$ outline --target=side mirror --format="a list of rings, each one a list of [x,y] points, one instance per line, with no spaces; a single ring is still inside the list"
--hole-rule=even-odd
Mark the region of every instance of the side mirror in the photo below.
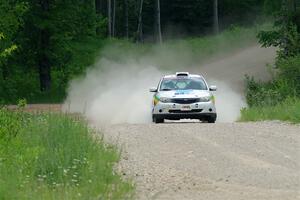
[[[156,87],[152,87],[148,90],[151,92],[157,92],[157,88]]]
[[[217,86],[210,86],[209,90],[212,91],[217,91]]]

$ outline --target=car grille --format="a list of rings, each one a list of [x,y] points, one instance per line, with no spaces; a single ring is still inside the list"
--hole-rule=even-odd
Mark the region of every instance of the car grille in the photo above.
[[[190,104],[195,103],[200,101],[199,98],[175,98],[177,99],[172,99],[171,101],[172,103],[183,104]]]
[[[203,109],[193,109],[189,111],[175,110],[169,110],[169,113],[195,113],[202,112]]]

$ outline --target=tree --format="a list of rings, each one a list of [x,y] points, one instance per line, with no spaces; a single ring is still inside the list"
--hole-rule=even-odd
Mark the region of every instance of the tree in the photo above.
[[[0,0],[0,69],[2,76],[3,79],[7,79],[8,73],[10,69],[7,65],[7,61],[12,54],[16,51],[19,45],[20,44],[16,44],[16,35],[22,27],[23,25],[23,17],[25,13],[26,13],[28,9],[28,5],[25,2],[19,1],[10,2],[6,0]]]
[[[214,33],[217,34],[219,33],[219,23],[218,8],[218,0],[214,0],[214,4],[213,9],[214,7],[213,11],[214,9],[214,24],[213,22],[214,28]]]
[[[124,25],[125,33],[124,35],[128,40],[129,36],[129,26],[128,11],[128,0],[123,0],[123,4],[124,16]]]
[[[142,19],[143,3],[145,1],[141,0],[140,0],[140,4],[138,18],[138,27],[137,31],[138,35],[138,41],[144,42],[143,41],[143,23]]]
[[[101,0],[95,0],[95,4],[96,14],[101,14],[102,3]]]
[[[264,3],[264,12],[269,15],[271,15],[279,11],[280,11],[282,4],[282,0],[265,0]]]
[[[161,25],[160,7],[160,0],[155,0],[155,10],[156,16],[155,14],[156,18],[155,16],[156,20],[155,20],[156,22],[156,36],[157,40],[161,45],[162,41]]]
[[[113,8],[112,23],[112,36],[115,37],[115,36],[116,32],[115,34],[116,24],[116,0],[113,0]]]
[[[283,59],[297,55],[300,53],[300,38],[299,29],[300,23],[298,19],[300,18],[300,14],[295,5],[294,0],[282,0],[281,10],[276,16],[276,20],[274,24],[274,30],[268,31],[261,31],[258,36],[261,44],[265,47],[274,46],[279,47],[278,56],[278,60]]]
[[[51,66],[48,51],[50,44],[50,40],[51,34],[49,29],[49,25],[41,25],[39,29],[39,47],[38,64],[39,68],[40,86],[40,90],[43,91],[49,91],[51,88]],[[41,14],[42,18],[46,19],[49,17],[50,1],[51,0],[40,0],[39,5],[41,10]]]
[[[4,39],[5,39],[5,38],[4,34],[0,32],[0,43],[2,48],[0,50],[0,69],[2,72],[2,77],[4,81],[6,79],[8,74],[7,73],[7,68],[3,67],[5,66],[5,63],[8,57],[12,55],[13,52],[17,49],[17,45],[14,44],[8,47],[3,47],[4,45],[2,44]]]
[[[108,6],[107,4],[108,14],[108,36],[111,37],[112,37],[112,13],[111,9],[112,5],[111,4],[111,0],[108,0]]]

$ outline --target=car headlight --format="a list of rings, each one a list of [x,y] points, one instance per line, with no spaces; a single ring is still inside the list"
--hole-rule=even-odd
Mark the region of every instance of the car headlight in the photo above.
[[[171,101],[171,99],[169,98],[162,97],[158,100],[161,102],[166,103],[170,103]]]
[[[199,100],[201,102],[207,102],[211,101],[211,96],[207,96],[205,97],[200,97]]]

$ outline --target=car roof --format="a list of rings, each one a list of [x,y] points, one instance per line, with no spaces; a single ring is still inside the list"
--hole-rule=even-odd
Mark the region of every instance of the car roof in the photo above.
[[[188,74],[188,76],[184,77],[184,76],[181,78],[203,78],[203,76],[202,75],[192,74]],[[174,78],[174,79],[178,77],[176,74],[171,74],[173,75],[165,75],[163,78],[169,79],[167,78],[172,79]]]

